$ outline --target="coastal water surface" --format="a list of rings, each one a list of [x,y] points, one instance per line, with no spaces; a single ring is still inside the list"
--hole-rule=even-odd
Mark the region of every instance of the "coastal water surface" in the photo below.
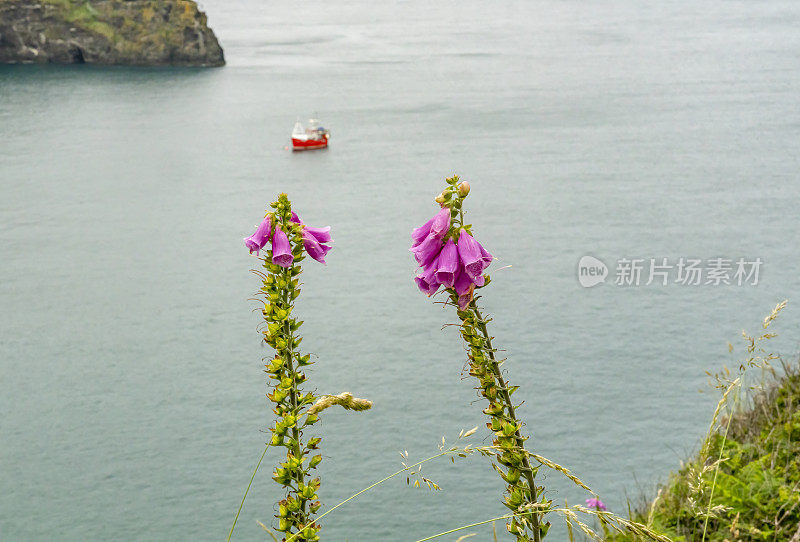
[[[436,452],[441,438],[485,422],[464,363],[452,313],[415,290],[408,232],[432,215],[443,178],[456,172],[473,183],[468,215],[480,240],[498,258],[483,303],[495,319],[491,328],[506,356],[533,448],[574,471],[620,514],[691,452],[706,429],[716,398],[703,393],[706,372],[734,362],[741,329],[757,332],[762,317],[782,298],[791,302],[776,326],[775,349],[790,356],[798,351],[800,287],[798,164],[800,145],[800,6],[793,2],[397,2],[273,2],[204,0],[203,7],[226,52],[228,67],[210,70],[7,66],[0,75],[0,540],[224,540],[273,418],[264,396],[267,391],[252,296],[259,279],[247,271],[258,263],[242,246],[270,201],[286,190],[306,223],[331,226],[336,246],[325,267],[309,260],[297,312],[305,321],[303,348],[318,355],[309,380],[320,393],[352,392],[375,402],[366,414],[329,410],[323,417],[322,499],[327,507],[398,468],[401,449],[420,459]],[[324,539],[408,541],[503,513],[499,480],[483,458],[427,464],[423,473],[443,487],[441,492],[413,489],[401,478],[385,484],[325,517]],[[616,286],[613,280],[618,259],[762,259],[758,285],[662,285]],[[269,477],[278,455],[267,453],[232,539],[266,540],[256,521],[270,523],[279,488]],[[316,113],[333,134],[328,151],[292,155],[285,147],[294,121]],[[584,255],[596,256],[610,267],[606,284],[584,289],[577,280],[577,262]],[[554,472],[543,478],[551,499],[578,503],[587,497]],[[490,528],[468,530],[489,541]],[[487,442],[484,428],[472,440]]]

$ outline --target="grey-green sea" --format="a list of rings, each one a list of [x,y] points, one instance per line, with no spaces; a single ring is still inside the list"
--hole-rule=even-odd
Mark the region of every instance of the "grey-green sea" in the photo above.
[[[0,539],[5,541],[224,540],[275,416],[269,409],[255,294],[260,280],[248,271],[260,263],[243,246],[271,200],[285,190],[307,224],[331,226],[335,247],[324,266],[307,259],[296,314],[305,321],[303,349],[315,355],[308,386],[320,393],[350,392],[375,402],[367,413],[326,410],[314,433],[323,435],[320,494],[326,508],[401,467],[400,450],[417,460],[435,454],[443,436],[451,443],[461,430],[481,426],[471,442],[490,445],[480,399],[468,374],[453,311],[416,290],[409,232],[433,215],[444,177],[457,173],[472,184],[466,215],[478,239],[496,258],[482,300],[516,394],[531,448],[572,470],[621,515],[699,445],[717,399],[707,388],[705,371],[736,364],[742,328],[754,333],[776,302],[788,298],[772,347],[788,356],[798,352],[799,301],[800,4],[783,0],[685,2],[515,1],[293,2],[204,0],[203,7],[226,52],[228,66],[217,70],[28,66],[0,68]],[[483,457],[427,463],[422,472],[442,490],[413,489],[401,475],[325,517],[323,541],[409,541],[503,514],[501,482]],[[270,525],[281,488],[269,478],[279,452],[268,451],[245,504],[232,540],[267,540],[257,520]],[[330,149],[298,154],[286,149],[293,123],[314,115],[332,132]],[[551,500],[576,504],[589,496],[553,471],[540,478]],[[604,284],[582,287],[577,262],[588,254],[608,266]],[[678,280],[680,258],[701,260],[701,284]],[[738,260],[762,263],[740,286],[735,277]],[[453,542],[462,533],[490,540],[490,525],[441,538]],[[715,285],[712,260],[731,267]],[[638,283],[625,270],[625,260],[642,266]],[[666,279],[649,272],[664,260],[669,267]],[[548,538],[565,539],[556,527]]]

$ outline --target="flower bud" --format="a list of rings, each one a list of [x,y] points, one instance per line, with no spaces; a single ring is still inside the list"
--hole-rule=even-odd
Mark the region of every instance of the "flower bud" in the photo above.
[[[507,503],[515,508],[522,504],[523,498],[522,493],[515,489],[511,493],[506,499]]]
[[[298,358],[298,366],[304,366],[310,364],[310,353]]]
[[[461,197],[465,197],[469,194],[470,190],[470,186],[468,182],[467,181],[463,181],[458,187],[458,193]]]
[[[284,464],[288,470],[295,471],[300,468],[303,460],[302,458],[297,458],[292,456]]]
[[[494,433],[498,436],[495,440],[496,444],[503,450],[513,450],[516,446],[515,439],[509,437],[501,436],[500,437],[501,433]]]
[[[307,500],[315,499],[316,497],[316,493],[314,487],[310,486],[305,486],[300,490],[300,494]]]
[[[435,199],[436,202],[440,204],[446,203],[445,202],[446,200],[444,194],[440,193]]]
[[[493,416],[503,413],[503,407],[500,403],[496,403],[492,402],[483,412],[488,415]],[[500,426],[498,423],[498,429]]]
[[[288,517],[289,513],[289,512],[287,508],[284,504],[280,504],[279,507],[278,511],[278,515],[280,518],[284,518]]]
[[[276,388],[274,392],[268,395],[269,399],[276,403],[280,403],[288,397],[289,393],[287,390],[280,388]]]
[[[279,483],[283,484],[283,483],[287,482],[291,479],[288,473],[283,468],[277,467],[273,473],[273,479]]]

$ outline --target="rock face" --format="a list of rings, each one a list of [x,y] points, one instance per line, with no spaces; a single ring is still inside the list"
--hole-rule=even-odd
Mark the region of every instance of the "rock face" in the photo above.
[[[213,32],[207,25],[206,15],[200,12],[195,1],[187,0],[0,0],[0,63],[35,63],[129,65],[221,66],[225,63],[222,49]]]

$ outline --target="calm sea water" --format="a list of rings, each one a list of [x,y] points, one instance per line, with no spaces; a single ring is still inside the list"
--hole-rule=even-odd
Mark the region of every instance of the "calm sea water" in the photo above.
[[[332,226],[336,244],[327,266],[307,264],[298,312],[306,320],[304,348],[319,355],[310,380],[323,393],[351,392],[376,404],[370,413],[325,412],[322,498],[328,506],[399,467],[399,449],[418,459],[435,453],[440,438],[484,422],[470,379],[461,377],[464,359],[451,314],[414,290],[408,233],[436,210],[431,199],[454,171],[473,182],[468,212],[482,242],[499,258],[485,301],[513,383],[517,383],[533,448],[576,471],[616,511],[665,476],[696,446],[710,418],[715,396],[699,394],[706,370],[733,362],[726,345],[744,329],[757,331],[761,318],[783,297],[800,303],[798,160],[800,146],[800,7],[794,2],[502,2],[296,3],[207,0],[203,4],[225,48],[229,66],[216,70],[21,67],[0,69],[0,540],[223,540],[264,442],[270,420],[254,304],[247,300],[259,285],[242,242],[276,194],[287,190],[307,223]],[[411,540],[501,513],[499,481],[483,459],[475,458],[424,469],[444,490],[432,494],[396,480],[338,510],[325,523],[326,540]],[[763,259],[758,286],[614,286],[616,260],[683,257]],[[269,476],[277,454],[268,454],[247,501],[234,540],[265,540],[256,520],[269,523],[279,491]],[[323,152],[294,155],[285,149],[294,120],[316,113],[332,131],[332,147]],[[590,253],[610,266],[608,283],[586,290],[577,281],[577,261]],[[800,312],[790,304],[779,324],[775,348],[788,355],[798,351]],[[551,499],[576,503],[586,497],[554,473],[545,478]]]

